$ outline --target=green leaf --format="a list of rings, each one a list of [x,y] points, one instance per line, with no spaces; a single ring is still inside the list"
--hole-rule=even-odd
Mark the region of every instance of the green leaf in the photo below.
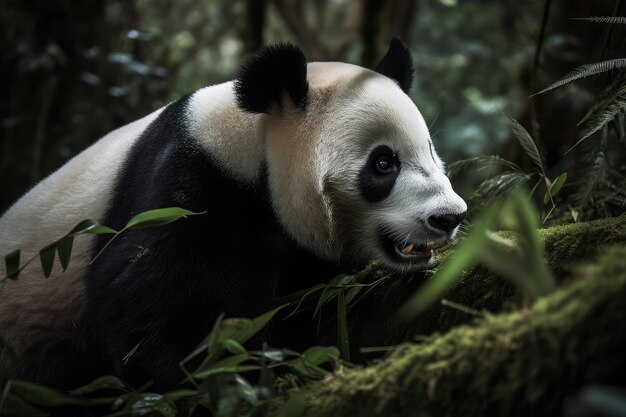
[[[595,75],[626,67],[626,58],[618,58],[616,59],[608,60],[595,63],[582,65],[576,68],[559,80],[542,90],[534,94],[532,96],[547,92],[574,81],[576,80]]]
[[[18,249],[5,256],[5,260],[6,272],[8,278],[14,280],[18,278],[21,269],[20,266],[20,255],[21,253],[19,249]]]
[[[307,403],[305,395],[301,392],[292,393],[286,403],[281,406],[275,413],[275,417],[300,417],[306,408]]]
[[[318,366],[329,361],[338,359],[340,355],[339,350],[335,347],[330,347],[314,346],[303,352],[301,356],[290,363],[290,367],[297,371],[304,376],[312,378],[320,378],[328,374],[328,371]]]
[[[120,379],[115,376],[111,375],[107,375],[98,378],[94,380],[90,383],[84,386],[75,389],[69,392],[70,395],[77,396],[81,395],[88,394],[101,390],[114,390],[127,391],[127,387]]]
[[[539,173],[545,177],[545,172],[541,156],[539,151],[535,143],[530,135],[526,129],[514,119],[507,116],[512,129],[513,134],[518,140],[525,151],[535,165]]]
[[[566,181],[567,177],[567,172],[563,172],[565,173],[560,174],[550,186],[546,192],[543,199],[545,205],[550,199],[557,195]]]
[[[67,235],[61,239],[57,243],[57,251],[60,263],[64,272],[66,270],[70,260],[71,256],[73,241],[73,235]]]
[[[101,225],[93,220],[88,219],[82,221],[73,228],[67,235],[90,234],[96,234],[94,235],[103,234],[114,234],[118,232],[113,229],[106,226]]]
[[[339,295],[340,289],[336,288],[332,288],[329,283],[324,289],[321,293],[315,308],[313,315],[314,317],[318,316],[320,312],[322,307],[333,299]]]
[[[350,287],[345,295],[345,303],[347,307],[361,291],[364,287],[360,285],[355,285]]]
[[[347,315],[346,306],[345,291],[341,291],[338,295],[337,302],[337,311],[338,341],[339,349],[340,347],[341,358],[346,361],[350,361],[350,349],[348,331]]]
[[[67,405],[86,406],[93,405],[89,400],[78,398],[68,395],[61,391],[26,381],[14,380],[11,385],[11,392],[30,404],[45,407],[55,407]]]
[[[234,339],[243,344],[249,340],[253,336],[263,329],[274,316],[282,309],[287,305],[282,305],[266,313],[251,320],[251,326],[241,333],[235,335]]]
[[[0,416],[23,417],[44,417],[49,416],[49,413],[43,411],[31,405],[22,399],[10,393],[4,395],[2,405],[0,411]]]
[[[488,228],[493,224],[498,210],[495,205],[487,209],[481,218],[477,220],[473,227],[467,236],[456,249],[452,256],[448,257],[440,267],[432,278],[428,280],[424,286],[416,291],[400,308],[396,315],[396,320],[404,322],[411,320],[420,313],[441,296],[461,278],[464,271],[475,263],[477,256],[487,239]]]
[[[40,250],[40,258],[45,277],[48,278],[51,274],[54,262],[55,255],[56,251],[56,242],[48,245]]]
[[[203,214],[204,212],[200,213],[196,213],[188,210],[176,207],[171,207],[169,208],[164,208],[149,210],[138,214],[130,219],[124,228],[125,229],[137,229],[168,224],[180,219],[184,217]]]
[[[207,378],[211,376],[223,374],[238,374],[246,372],[257,371],[261,370],[263,368],[258,365],[236,365],[232,366],[223,366],[215,367],[201,372],[193,373],[194,377],[201,380]]]
[[[199,395],[198,391],[189,389],[181,389],[167,392],[162,395],[167,401],[172,402],[180,400],[186,398],[194,397]]]
[[[608,24],[626,24],[626,17],[619,16],[613,17],[599,16],[597,17],[590,17],[576,18],[572,18],[572,20],[576,20],[587,21],[595,23]]]
[[[237,341],[233,339],[228,339],[223,342],[224,347],[231,353],[234,354],[245,354],[247,355],[248,353],[244,347]]]

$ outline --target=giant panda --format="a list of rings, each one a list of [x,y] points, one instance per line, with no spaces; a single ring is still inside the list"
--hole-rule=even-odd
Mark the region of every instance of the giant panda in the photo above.
[[[51,278],[44,279],[40,264],[31,263],[16,281],[5,281],[0,296],[0,333],[7,347],[0,352],[0,384],[8,378],[23,378],[64,388],[105,373],[113,373],[134,385],[154,380],[153,391],[174,388],[183,377],[177,365],[209,331],[217,315],[252,317],[268,310],[276,295],[326,281],[338,273],[362,266],[372,260],[392,270],[410,272],[433,266],[435,246],[454,237],[467,209],[465,202],[454,192],[434,148],[425,121],[407,94],[413,79],[412,57],[404,44],[396,38],[375,70],[334,62],[307,62],[301,50],[290,44],[267,46],[245,62],[234,81],[203,88],[107,135],[37,185],[11,207],[0,219],[0,256],[21,248],[24,260],[86,218],[98,219],[101,223],[119,230],[133,215],[151,209],[175,206],[206,213],[163,226],[126,232],[108,246],[92,265],[88,262],[105,244],[109,237],[79,237],[67,272],[55,269]]]

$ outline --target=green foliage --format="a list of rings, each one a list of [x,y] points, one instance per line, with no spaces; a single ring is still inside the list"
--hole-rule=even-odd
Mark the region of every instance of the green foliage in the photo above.
[[[338,361],[340,351],[334,347],[312,346],[301,354],[287,349],[280,350],[266,347],[260,351],[249,351],[242,345],[259,333],[283,306],[270,311],[254,319],[218,317],[212,330],[192,353],[179,364],[187,376],[179,389],[163,393],[149,392],[149,384],[135,391],[115,376],[103,376],[84,386],[65,392],[30,382],[15,380],[7,382],[0,406],[0,414],[15,416],[45,416],[57,407],[91,408],[100,407],[108,408],[111,412],[108,416],[157,416],[170,417],[188,415],[198,407],[210,409],[213,417],[250,417],[262,415],[266,411],[268,396],[272,390],[271,386],[253,386],[239,374],[255,370],[263,372],[278,366],[284,366],[306,379],[317,379],[328,375],[328,371],[322,367],[324,363]],[[285,417],[296,417],[305,405],[304,398],[296,393],[276,412]],[[203,358],[194,371],[189,372],[184,365],[195,358]],[[190,382],[193,388],[187,388],[184,382]]]
[[[159,226],[171,223],[185,217],[203,214],[176,207],[170,207],[145,211],[131,218],[120,232],[91,220],[83,220],[64,236],[40,250],[39,256],[45,277],[48,278],[51,274],[56,253],[64,272],[67,268],[71,257],[74,237],[83,234],[99,235],[104,234],[112,234],[112,237],[95,257],[91,261],[95,260],[117,236],[128,230]],[[19,267],[20,255],[20,250],[16,250],[5,257],[7,276],[3,279],[17,279],[21,270],[36,258],[31,259]]]
[[[596,16],[598,17],[576,18],[572,19],[574,20],[578,20],[587,21],[595,23],[610,24],[626,24],[626,17],[620,17],[612,16],[614,17],[600,16]]]
[[[412,319],[437,299],[462,278],[464,271],[468,269],[476,262],[480,262],[499,275],[508,279],[530,298],[536,299],[555,291],[556,285],[551,273],[546,264],[537,232],[538,225],[538,214],[524,192],[517,192],[500,204],[493,204],[484,211],[482,215],[474,224],[470,232],[456,248],[453,255],[449,256],[432,278],[403,305],[398,312],[398,319],[405,321]],[[497,234],[492,231],[501,227],[514,234]]]
[[[577,220],[580,212],[584,212],[587,217],[596,217],[616,214],[623,212],[626,186],[625,165],[626,155],[623,144],[626,139],[626,132],[624,128],[624,121],[626,117],[626,58],[615,58],[580,66],[536,94],[541,94],[589,76],[605,74],[603,89],[593,104],[579,123],[583,128],[577,141],[565,154],[579,148],[591,138],[597,138],[593,143],[581,149],[575,157],[581,161],[573,175],[573,185],[577,185],[577,191],[567,196],[572,207],[572,216]],[[623,25],[626,21],[626,17],[590,17],[579,19],[593,23]]]
[[[564,85],[583,78],[612,71],[626,68],[626,58],[616,58],[618,59],[613,59],[590,64],[583,65],[576,68],[559,80],[550,85],[544,89],[535,94],[541,94],[552,90]]]
[[[509,121],[513,134],[533,164],[533,171],[527,174],[516,164],[496,156],[480,156],[452,163],[448,169],[448,174],[452,179],[458,176],[462,172],[472,168],[476,173],[485,177],[470,197],[469,205],[472,213],[482,212],[489,203],[501,201],[520,189],[527,184],[530,179],[534,177],[539,178],[532,190],[540,186],[546,190],[543,196],[543,204],[547,211],[542,222],[547,220],[556,206],[554,199],[561,190],[567,179],[567,173],[562,173],[552,181],[547,175],[543,156],[529,133],[520,123],[509,117]]]

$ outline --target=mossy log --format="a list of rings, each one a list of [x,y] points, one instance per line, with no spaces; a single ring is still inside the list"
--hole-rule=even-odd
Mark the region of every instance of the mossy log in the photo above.
[[[375,288],[363,302],[354,306],[350,314],[352,346],[390,346],[412,339],[417,336],[426,336],[437,332],[444,333],[454,327],[471,322],[475,318],[466,312],[437,303],[434,304],[409,325],[399,328],[390,325],[390,319],[401,304],[429,278],[430,273],[407,277],[393,277]],[[605,247],[626,242],[626,215],[615,218],[610,218],[581,223],[568,224],[539,230],[539,234],[544,246],[547,263],[560,283],[577,274],[577,269],[585,263],[595,260]],[[494,313],[517,308],[523,301],[511,283],[492,273],[479,264],[465,273],[464,278],[445,294],[444,298],[473,310]],[[372,281],[382,276],[384,271],[367,270],[362,273],[361,281]]]
[[[531,306],[497,314],[486,313],[484,317],[461,326],[456,322],[469,322],[468,317],[447,319],[440,305],[415,321],[436,319],[436,326],[417,325],[410,329],[448,330],[446,334],[434,334],[421,343],[405,344],[397,348],[386,358],[371,366],[342,370],[324,380],[300,389],[307,401],[306,416],[438,416],[553,416],[561,414],[562,400],[586,383],[599,382],[626,384],[626,307],[626,217],[556,227],[541,231],[549,264],[561,282],[561,289]],[[481,308],[487,300],[494,300],[490,305],[500,305],[514,294],[510,286],[480,268],[475,268],[446,296],[465,305]],[[595,260],[593,265],[582,267],[580,262]]]

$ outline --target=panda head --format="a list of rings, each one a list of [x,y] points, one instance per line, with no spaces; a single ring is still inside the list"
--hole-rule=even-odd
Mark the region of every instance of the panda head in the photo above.
[[[245,63],[235,83],[236,103],[245,111],[263,114],[257,131],[264,143],[269,189],[274,211],[285,229],[297,242],[324,259],[339,263],[361,265],[373,259],[393,269],[407,271],[431,267],[435,261],[434,247],[455,237],[467,208],[466,204],[453,190],[434,148],[424,119],[407,94],[412,82],[412,59],[406,45],[394,38],[386,55],[374,70],[343,63],[307,63],[301,51],[295,46],[283,44],[265,48]]]

